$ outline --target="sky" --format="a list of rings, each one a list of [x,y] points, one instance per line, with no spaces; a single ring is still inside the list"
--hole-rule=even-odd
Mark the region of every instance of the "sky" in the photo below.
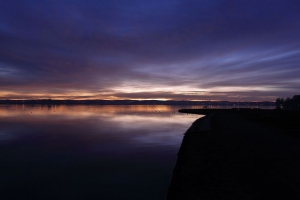
[[[300,0],[292,0],[158,0],[105,0],[1,0],[0,5],[0,99],[125,99],[198,100],[259,101],[274,101],[279,97],[292,97],[300,92]]]

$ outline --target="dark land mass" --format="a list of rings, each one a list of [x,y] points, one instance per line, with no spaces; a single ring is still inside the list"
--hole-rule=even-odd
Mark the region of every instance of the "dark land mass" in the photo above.
[[[229,109],[225,110],[219,109],[216,110],[212,109],[186,109],[179,111],[186,113],[203,114],[208,116],[196,120],[190,128],[186,132],[179,151],[176,165],[174,169],[172,179],[167,196],[167,200],[180,199],[295,199],[300,199],[300,122],[299,124],[300,114],[299,110],[271,110],[249,109]],[[209,123],[210,129],[201,129],[205,120]]]
[[[230,107],[235,106],[239,107],[248,106],[252,107],[259,106],[267,106],[274,107],[276,106],[275,102],[266,101],[260,102],[240,102],[218,101],[184,101],[186,100],[178,101],[169,100],[171,101],[148,100],[56,100],[46,99],[42,99],[40,100],[0,100],[0,104],[27,104],[32,105],[36,104],[47,105],[195,105],[218,106],[218,105],[222,106],[226,106]]]

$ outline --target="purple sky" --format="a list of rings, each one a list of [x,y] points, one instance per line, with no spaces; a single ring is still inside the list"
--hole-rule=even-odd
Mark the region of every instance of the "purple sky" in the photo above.
[[[300,92],[300,0],[253,0],[249,1],[233,0],[153,0],[149,1],[139,0],[103,0],[1,0],[0,7],[0,99],[36,99],[41,98],[64,99],[159,99],[190,100],[273,101],[278,97],[291,97]]]

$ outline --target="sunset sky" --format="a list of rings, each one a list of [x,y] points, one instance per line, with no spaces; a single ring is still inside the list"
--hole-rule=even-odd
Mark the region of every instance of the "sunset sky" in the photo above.
[[[173,100],[217,100],[240,101],[273,101],[278,97],[290,97],[300,93],[300,0],[294,0],[164,0],[105,0],[1,0],[0,5],[0,99],[150,99]]]

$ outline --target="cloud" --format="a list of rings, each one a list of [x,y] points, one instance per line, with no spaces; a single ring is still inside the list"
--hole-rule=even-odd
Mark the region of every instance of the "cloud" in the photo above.
[[[13,93],[20,97],[30,98],[30,94],[39,94],[57,97],[79,96],[108,98],[112,96],[120,98],[151,98],[186,99],[197,98],[186,91],[195,90],[206,91],[206,96],[200,98],[213,99],[219,98],[234,99],[230,94],[236,92],[253,99],[272,99],[276,93],[292,96],[299,91],[300,17],[300,2],[291,0],[242,2],[238,1],[210,1],[206,0],[196,1],[191,0],[187,1],[116,1],[41,1],[33,0],[25,1],[12,0],[3,2],[0,9],[0,79],[1,97],[6,98],[5,94]],[[222,96],[217,96],[213,91],[223,91]],[[249,92],[254,86],[259,92]],[[239,91],[232,91],[238,87]]]

